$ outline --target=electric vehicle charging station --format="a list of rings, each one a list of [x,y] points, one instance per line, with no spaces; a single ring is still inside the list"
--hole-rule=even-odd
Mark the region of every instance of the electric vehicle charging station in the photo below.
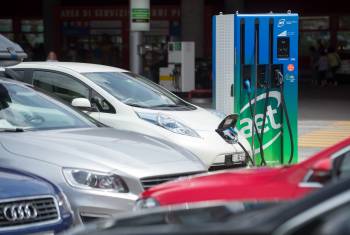
[[[227,114],[238,113],[239,117],[237,127],[249,141],[252,147],[252,157],[255,165],[275,165],[293,163],[297,162],[297,139],[298,95],[298,15],[289,12],[285,14],[241,14],[217,15],[213,17],[213,97],[215,108]]]

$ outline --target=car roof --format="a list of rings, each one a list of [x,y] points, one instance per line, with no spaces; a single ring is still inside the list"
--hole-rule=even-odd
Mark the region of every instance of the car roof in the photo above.
[[[23,50],[21,46],[17,44],[0,34],[0,63],[1,67],[5,67],[17,64],[21,62],[24,58],[27,58],[27,55]]]
[[[100,72],[130,72],[128,71],[120,68],[109,66],[97,64],[84,63],[72,62],[50,62],[43,61],[39,62],[23,62],[11,68],[47,68],[45,69],[54,68],[59,68],[59,67],[67,69],[72,70],[79,73]]]

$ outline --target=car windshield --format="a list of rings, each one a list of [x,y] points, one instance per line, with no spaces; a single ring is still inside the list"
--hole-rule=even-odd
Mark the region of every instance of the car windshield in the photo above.
[[[18,84],[2,82],[4,83],[0,83],[0,131],[23,130],[42,130],[55,129],[76,128],[95,127],[96,125],[81,114],[66,106],[30,88]]]
[[[92,73],[84,73],[85,76],[105,90],[122,102],[128,105],[137,107],[155,109],[168,109],[170,108],[195,109],[195,107],[185,102],[170,92],[156,84],[141,76],[128,72],[120,73],[122,72],[94,72]]]

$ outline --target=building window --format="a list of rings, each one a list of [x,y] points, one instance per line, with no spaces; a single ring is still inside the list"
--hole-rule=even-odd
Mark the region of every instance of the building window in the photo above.
[[[329,46],[331,36],[330,27],[330,20],[329,16],[314,16],[310,17],[300,17],[300,39],[301,57],[305,57],[309,56],[310,52],[310,47],[314,47],[317,49],[328,48]]]
[[[43,33],[44,29],[43,24],[43,20],[21,20],[21,32],[32,33]]]
[[[329,30],[329,24],[330,26],[329,20],[329,16],[314,16],[310,17],[300,17],[300,28],[302,31],[311,30]]]
[[[4,36],[11,40],[14,40],[13,25],[13,23],[12,19],[0,19],[0,33]]]
[[[45,57],[44,44],[44,31],[43,20],[39,19],[24,19],[20,21],[20,35],[19,43],[27,53],[28,55],[28,59],[26,60],[44,60],[46,56]]]
[[[122,31],[123,23],[119,20],[68,20],[63,22],[62,26],[63,40],[62,46],[64,57],[63,59],[69,61],[77,61],[97,63],[101,64],[118,66],[119,67],[123,64],[122,57],[123,44]]]
[[[340,30],[337,33],[337,40],[338,50],[342,51],[343,52],[350,52],[350,16],[340,16],[339,19],[339,25],[338,25]]]
[[[350,30],[350,16],[340,16],[339,19],[339,28],[342,29],[346,29]]]
[[[350,31],[338,31],[337,34],[338,49],[344,51],[350,51]]]

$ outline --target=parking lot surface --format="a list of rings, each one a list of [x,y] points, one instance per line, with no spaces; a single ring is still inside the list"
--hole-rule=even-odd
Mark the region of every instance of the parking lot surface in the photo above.
[[[302,160],[316,152],[332,145],[349,136],[350,134],[350,95],[348,91],[350,87],[350,84],[341,84],[336,87],[313,87],[308,84],[301,84],[299,91],[299,120],[298,124],[299,138],[299,158]]]

